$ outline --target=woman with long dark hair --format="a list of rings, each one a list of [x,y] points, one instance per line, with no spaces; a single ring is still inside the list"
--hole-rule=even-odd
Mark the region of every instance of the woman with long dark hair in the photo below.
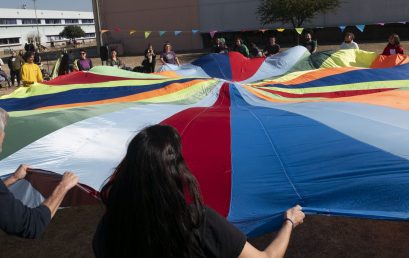
[[[277,237],[262,253],[250,245],[243,234],[225,219],[209,208],[203,205],[197,182],[189,170],[182,156],[180,136],[176,130],[170,126],[154,125],[144,129],[133,138],[128,147],[126,155],[102,189],[101,194],[102,200],[106,207],[106,211],[94,236],[93,247],[96,257],[139,257],[143,258],[170,257],[180,258],[189,257],[282,257],[287,247],[292,229],[303,222],[304,216],[299,206],[294,207],[286,212],[286,219]]]
[[[388,43],[383,52],[382,55],[389,55],[404,54],[404,51],[400,43],[400,38],[397,34],[393,34],[389,36]]]

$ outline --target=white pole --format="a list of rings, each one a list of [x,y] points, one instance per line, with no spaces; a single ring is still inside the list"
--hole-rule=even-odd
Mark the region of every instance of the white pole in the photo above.
[[[34,4],[35,15],[36,21],[37,27],[36,25],[37,30],[37,34],[38,40],[40,42],[38,42],[41,47],[41,40],[39,31],[38,20],[37,14],[36,1],[38,0],[33,0]]]

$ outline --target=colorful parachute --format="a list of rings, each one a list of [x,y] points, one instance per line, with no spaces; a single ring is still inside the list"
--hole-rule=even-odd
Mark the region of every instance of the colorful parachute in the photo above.
[[[235,52],[228,55],[210,54],[182,67],[165,66],[159,74],[142,74],[124,71],[109,67],[97,67],[88,72],[79,72],[60,77],[52,81],[27,88],[20,88],[13,93],[0,99],[0,106],[10,112],[11,118],[6,130],[7,135],[0,163],[1,175],[12,173],[19,163],[26,163],[37,169],[28,179],[14,186],[13,191],[23,201],[31,205],[38,204],[48,194],[58,175],[67,170],[75,171],[79,175],[81,184],[66,201],[66,205],[93,203],[103,182],[111,173],[125,153],[127,143],[140,129],[148,125],[159,123],[172,125],[181,133],[186,161],[199,181],[204,201],[249,235],[254,236],[276,228],[282,223],[282,211],[296,204],[301,204],[307,213],[338,215],[380,219],[409,220],[409,69],[406,56],[378,57],[375,53],[353,50],[329,51],[310,55],[304,47],[294,47],[274,57],[247,59]]]

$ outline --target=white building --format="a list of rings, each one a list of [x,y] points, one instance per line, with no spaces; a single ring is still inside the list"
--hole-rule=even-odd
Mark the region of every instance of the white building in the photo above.
[[[95,40],[95,29],[93,12],[66,11],[48,10],[18,9],[6,9],[0,8],[0,50],[19,49],[24,48],[25,43],[32,39],[35,39],[39,33],[41,44],[44,46],[49,46],[51,42],[57,43],[67,41],[67,39],[61,38],[58,34],[68,25],[77,25],[81,27],[87,35],[85,37],[80,39],[80,41],[85,40],[83,41]]]

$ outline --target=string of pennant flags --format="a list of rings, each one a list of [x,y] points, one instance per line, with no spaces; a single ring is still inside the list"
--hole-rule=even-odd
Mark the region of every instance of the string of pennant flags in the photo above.
[[[192,33],[193,35],[199,33],[209,33],[213,39],[216,33],[230,32],[232,31],[220,31],[216,30],[208,31],[201,31],[197,29],[188,30],[188,31],[184,30],[166,31],[167,30],[153,31],[140,31],[133,29],[128,31],[130,37],[137,33],[143,33],[145,39],[149,38],[153,33],[157,33],[161,37],[166,34],[172,33],[174,36],[178,36],[183,33]],[[364,32],[366,25],[362,24],[357,25],[341,25],[337,27],[343,32],[348,27],[356,27],[360,32]],[[286,28],[278,28],[274,29],[269,29],[247,30],[242,30],[242,32],[249,31],[259,31],[263,33],[267,31],[276,31],[281,33],[287,30],[293,30]],[[101,34],[109,32],[122,32],[121,28],[115,28],[113,29],[104,29],[100,30]],[[300,35],[304,32],[304,28],[295,28],[295,31]],[[386,24],[392,24],[390,23],[377,23],[372,25],[378,25],[383,26]],[[402,21],[400,22],[392,22],[395,23],[406,24],[406,21]],[[316,27],[319,28],[324,28],[322,27]]]

